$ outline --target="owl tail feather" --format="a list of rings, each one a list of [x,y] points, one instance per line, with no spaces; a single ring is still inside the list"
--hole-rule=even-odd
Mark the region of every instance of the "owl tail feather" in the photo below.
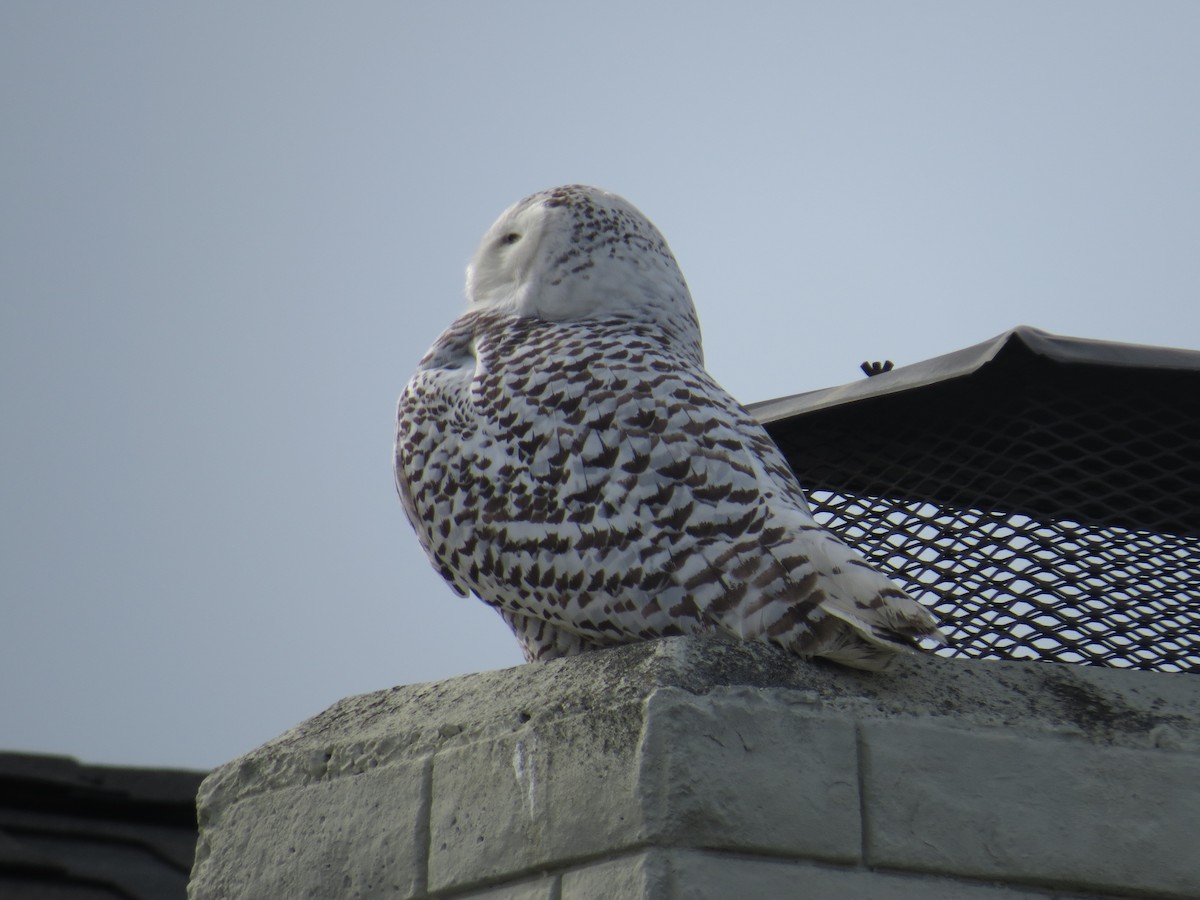
[[[822,611],[850,627],[839,629],[839,635],[817,650],[816,654],[847,666],[874,671],[885,669],[897,653],[915,653],[923,650],[922,641],[944,646],[948,641],[929,612],[905,594],[896,591],[897,596],[888,596],[882,606],[850,609],[833,601],[822,604]]]

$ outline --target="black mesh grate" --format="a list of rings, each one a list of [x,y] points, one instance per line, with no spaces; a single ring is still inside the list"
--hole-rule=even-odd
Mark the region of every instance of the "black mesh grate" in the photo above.
[[[1040,522],[1025,515],[944,508],[927,503],[848,497],[826,490],[811,493],[818,521],[841,534],[937,613],[952,644],[942,655],[1000,659],[1037,659],[1172,671],[1200,671],[1200,612],[1197,608],[1196,560],[1200,558],[1200,539],[1083,525],[1066,521]]]
[[[1063,364],[1040,357],[1016,343],[974,375],[784,418],[767,425],[808,491],[818,520],[844,537],[937,614],[952,644],[942,655],[997,659],[1030,659],[1178,672],[1200,672],[1200,373]]]

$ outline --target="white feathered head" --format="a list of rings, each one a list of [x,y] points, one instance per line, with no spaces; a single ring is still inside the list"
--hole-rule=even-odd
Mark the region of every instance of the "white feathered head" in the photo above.
[[[616,317],[659,325],[673,338],[700,353],[700,335],[697,317],[687,284],[663,235],[637,208],[619,196],[591,186],[571,185],[543,191],[521,200],[502,213],[483,238],[467,269],[466,293],[472,309],[496,309],[518,315],[565,321]]]

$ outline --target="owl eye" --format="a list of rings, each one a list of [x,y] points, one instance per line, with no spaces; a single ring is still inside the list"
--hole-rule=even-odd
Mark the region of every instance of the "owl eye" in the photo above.
[[[512,245],[521,239],[522,235],[520,233],[512,232],[505,235],[500,239],[499,243],[503,245]]]

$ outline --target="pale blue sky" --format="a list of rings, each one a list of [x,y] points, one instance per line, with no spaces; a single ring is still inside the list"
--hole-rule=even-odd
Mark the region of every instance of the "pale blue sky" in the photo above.
[[[863,358],[914,362],[983,340],[1021,322],[1076,336],[1200,348],[1200,4],[1160,2],[753,3],[734,5],[659,3],[101,3],[4,0],[0,7],[0,422],[0,748],[62,753],[97,762],[208,767],[238,755],[348,694],[519,663],[517,645],[491,610],[453,595],[426,563],[395,499],[389,460],[395,398],[427,346],[462,307],[462,270],[480,236],[503,207],[537,189],[579,180],[625,194],[667,234],[695,294],[714,376],[746,402],[852,381]]]

